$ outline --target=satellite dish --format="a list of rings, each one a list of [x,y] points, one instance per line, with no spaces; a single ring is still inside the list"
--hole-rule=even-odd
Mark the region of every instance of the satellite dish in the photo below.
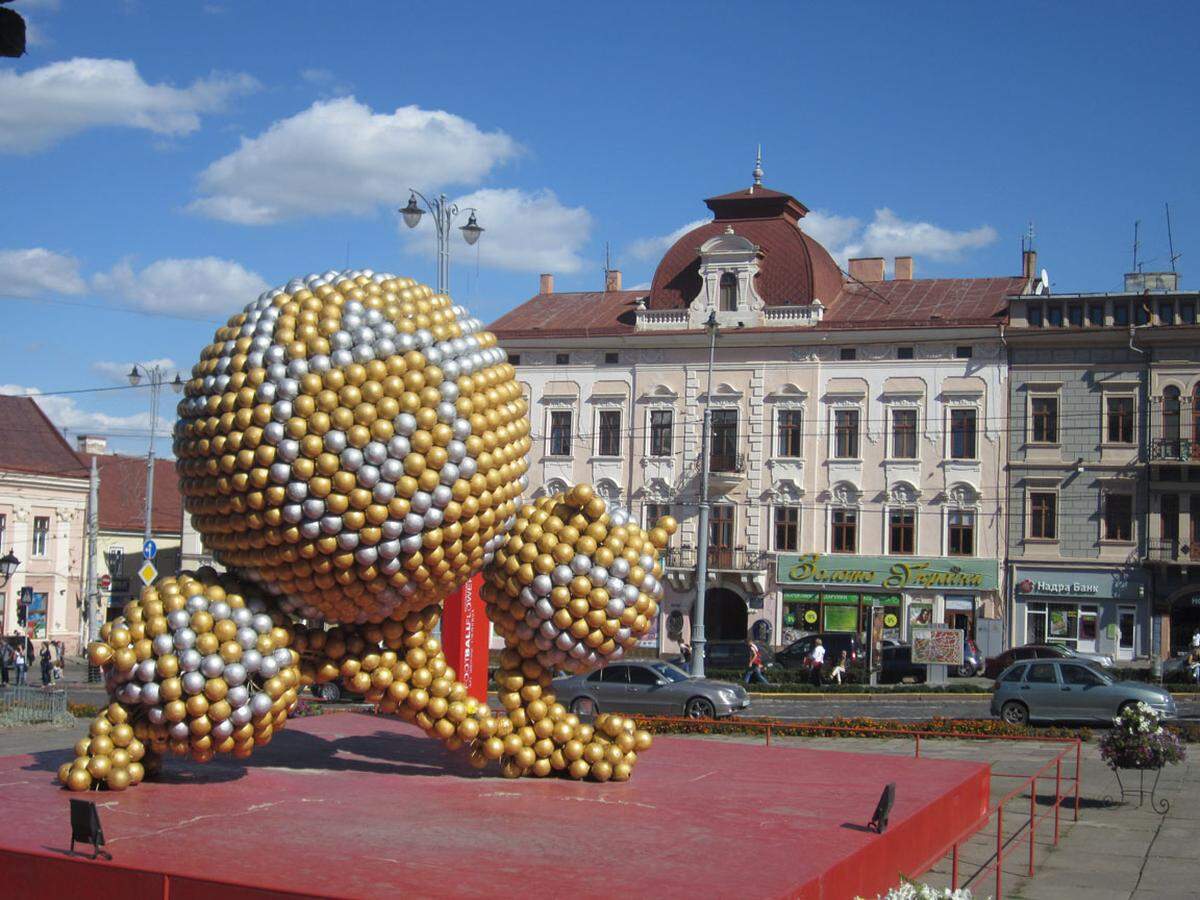
[[[1050,285],[1047,269],[1043,268],[1041,271],[1041,277],[1035,288],[1035,295],[1041,295],[1044,293],[1048,293]]]

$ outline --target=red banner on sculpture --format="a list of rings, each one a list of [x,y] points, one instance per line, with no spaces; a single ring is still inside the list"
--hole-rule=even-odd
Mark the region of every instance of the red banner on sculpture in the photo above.
[[[488,677],[489,625],[480,591],[482,583],[482,575],[474,575],[463,587],[446,597],[442,621],[442,642],[448,665],[454,669],[458,679],[467,686],[469,694],[482,702],[486,702]]]

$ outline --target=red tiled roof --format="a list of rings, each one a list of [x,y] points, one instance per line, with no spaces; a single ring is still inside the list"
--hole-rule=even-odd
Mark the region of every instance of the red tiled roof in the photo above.
[[[3,395],[0,399],[0,469],[36,474],[88,479],[88,474],[66,440],[32,398]]]
[[[99,527],[103,531],[141,532],[145,527],[146,457],[111,454],[94,454],[78,453],[78,459],[89,469],[93,458],[97,461],[100,479],[99,498]],[[183,507],[174,461],[169,459],[155,459],[153,511],[153,531],[157,534],[178,534],[182,531]]]
[[[536,337],[539,333],[552,334],[570,334],[580,336],[633,333],[634,329],[634,303],[638,298],[646,296],[646,291],[610,291],[540,294],[502,316],[489,326],[489,330],[500,336],[517,337]]]
[[[777,216],[770,218],[736,219],[715,219],[687,233],[667,251],[655,272],[648,304],[649,309],[674,309],[686,307],[699,293],[701,288],[699,247],[707,240],[724,233],[726,226],[731,226],[736,234],[748,239],[760,248],[760,268],[755,280],[755,289],[767,305],[807,305],[817,297],[827,304],[836,296],[842,281],[841,271],[824,247],[805,234],[787,217]]]
[[[847,282],[824,316],[823,324],[837,326],[862,324],[883,325],[918,323],[968,324],[1001,321],[1006,309],[1006,298],[1023,290],[1026,280],[1021,277],[993,277],[989,278],[925,279],[878,281],[865,284]]]

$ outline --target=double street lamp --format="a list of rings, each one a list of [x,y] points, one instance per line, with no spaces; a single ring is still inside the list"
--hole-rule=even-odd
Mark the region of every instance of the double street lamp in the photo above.
[[[450,257],[450,237],[452,224],[460,213],[458,205],[449,201],[444,193],[432,201],[414,189],[410,189],[410,199],[407,205],[399,210],[406,225],[413,229],[419,224],[426,210],[432,215],[436,231],[438,264],[437,277],[437,290],[441,295],[448,292]],[[459,229],[467,246],[475,245],[485,229],[478,224],[476,216],[477,209],[465,206],[462,210],[470,213],[467,223]],[[425,204],[425,211],[418,203],[418,198]]]
[[[139,385],[143,377],[148,378],[151,391],[151,421],[147,463],[144,540],[150,540],[152,536],[152,513],[154,480],[155,448],[160,393],[164,384],[169,383],[174,393],[180,394],[185,385],[177,371],[174,379],[168,382],[168,370],[158,364],[150,365],[140,365],[134,364],[128,376],[129,383],[133,386]]]
[[[11,548],[10,551],[0,558],[0,587],[6,587],[12,577],[16,572],[20,564],[20,560],[15,555]]]
[[[697,579],[696,598],[692,617],[691,650],[691,674],[699,679],[705,677],[705,632],[706,594],[709,544],[709,496],[712,386],[716,339],[719,331],[715,309],[710,314],[704,325],[710,339],[710,350],[707,379],[707,389],[703,416],[701,450],[702,460],[699,505]]]

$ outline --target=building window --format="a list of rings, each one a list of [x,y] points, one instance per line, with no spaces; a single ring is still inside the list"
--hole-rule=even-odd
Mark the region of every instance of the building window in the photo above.
[[[856,360],[856,348],[842,347],[839,352],[839,359],[842,361],[852,361]]]
[[[1032,439],[1033,443],[1050,444],[1058,443],[1058,397],[1034,397],[1031,401]]]
[[[844,459],[858,459],[859,435],[859,411],[855,409],[835,410],[835,458]]]
[[[570,456],[572,439],[572,412],[563,410],[558,410],[550,412],[550,438],[549,455],[554,456]]]
[[[1046,310],[1046,321],[1049,326],[1058,327],[1062,326],[1063,322],[1063,315],[1062,306],[1055,304],[1048,304]]]
[[[1027,324],[1031,327],[1041,327],[1043,324],[1043,307],[1039,304],[1032,304],[1028,306],[1026,316]]]
[[[34,520],[32,538],[33,542],[32,547],[32,556],[37,557],[46,557],[48,550],[48,542],[50,527],[50,517],[36,516]]]
[[[646,530],[652,529],[661,518],[670,515],[670,505],[665,503],[653,502],[648,502],[644,504],[644,526]]]
[[[1160,301],[1158,308],[1158,320],[1160,325],[1175,325],[1174,305],[1172,301]]]
[[[1071,326],[1076,327],[1082,327],[1084,320],[1084,316],[1083,307],[1079,305],[1072,305],[1068,307],[1068,321]]]
[[[892,436],[891,457],[897,459],[915,459],[917,455],[917,410],[902,408],[892,410]]]
[[[975,512],[971,510],[950,510],[948,514],[948,555],[955,556],[974,556],[974,548]]]
[[[0,514],[0,554],[7,552],[3,549],[7,546],[7,531],[6,533],[7,518],[5,514]]]
[[[801,457],[803,452],[802,411],[798,409],[780,409],[777,414],[777,427],[778,431],[777,452],[779,457],[796,458]]]
[[[520,354],[510,353],[507,356],[507,362],[511,365],[515,367],[521,365],[521,358]]]
[[[1181,395],[1179,389],[1172,385],[1164,389],[1162,399],[1162,433],[1165,440],[1173,442],[1178,442],[1181,436]],[[1177,443],[1173,449],[1173,454],[1178,454],[1179,450]]]
[[[737,278],[733,273],[727,272],[722,274],[720,281],[720,309],[723,311],[735,311],[738,307],[738,285]]]
[[[1179,538],[1179,494],[1161,494],[1159,496],[1161,535],[1162,539],[1170,544],[1172,555],[1176,552],[1175,546]]]
[[[889,553],[910,555],[915,553],[916,537],[916,510],[911,508],[899,508],[888,511]]]
[[[857,510],[852,508],[837,507],[831,511],[831,551],[837,553],[855,553],[857,549]]]
[[[1113,324],[1120,326],[1128,325],[1130,321],[1129,304],[1124,302],[1114,302],[1113,307]]]
[[[604,457],[615,457],[620,455],[621,415],[620,410],[600,410],[598,414],[598,432],[597,455]]]
[[[977,413],[975,409],[967,408],[951,409],[950,414],[951,437],[950,444],[950,455],[952,459],[972,460],[976,458],[976,427]]]
[[[1132,494],[1113,491],[1105,493],[1103,511],[1104,539],[1108,541],[1129,542],[1133,540],[1133,498]]]
[[[1104,324],[1104,305],[1101,303],[1094,303],[1088,305],[1088,325],[1095,327],[1102,327]]]
[[[1132,444],[1134,440],[1134,398],[1130,396],[1111,396],[1106,398],[1106,412],[1107,418],[1106,441],[1111,444]]]
[[[711,412],[712,432],[710,442],[710,470],[716,472],[726,472],[737,471],[738,439],[738,414],[736,409],[716,409]]]
[[[568,365],[570,361],[570,357],[569,353],[556,353],[555,360],[555,365]]]
[[[973,347],[969,345],[956,346],[955,353],[955,357],[961,359],[968,359],[972,358],[973,352]]]
[[[673,455],[673,410],[667,409],[656,409],[650,411],[650,456],[655,457],[669,457]]]
[[[609,365],[619,364],[619,352],[605,352],[604,357],[604,363]]]
[[[901,346],[897,348],[897,360],[910,360],[914,359],[914,348],[911,346]]]
[[[777,506],[774,511],[775,541],[775,551],[796,551],[799,546],[799,508],[794,506]]]
[[[709,522],[710,530],[709,566],[716,569],[732,569],[733,561],[734,508],[732,504],[717,503],[712,505]]]
[[[1194,302],[1188,301],[1184,301],[1180,303],[1180,319],[1182,324],[1191,325],[1196,324],[1196,306]]]
[[[1150,317],[1150,309],[1149,302],[1135,302],[1134,306],[1135,322],[1136,325],[1145,325],[1149,323]]]
[[[1057,494],[1053,492],[1030,492],[1030,520],[1029,537],[1036,539],[1053,540],[1057,538]]]

